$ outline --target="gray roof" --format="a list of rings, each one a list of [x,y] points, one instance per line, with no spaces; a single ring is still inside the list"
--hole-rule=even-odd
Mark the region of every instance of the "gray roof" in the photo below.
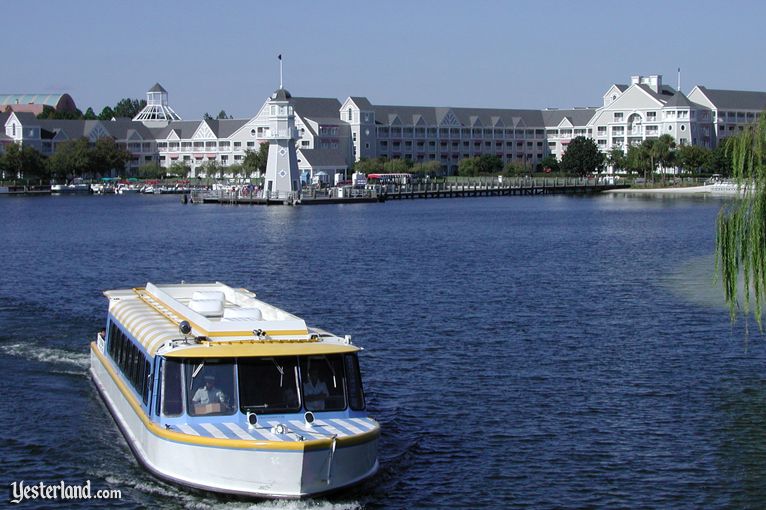
[[[14,112],[17,118],[22,124],[22,125],[27,124],[35,124],[39,122],[35,114],[28,112]]]
[[[166,139],[171,131],[175,131],[180,139],[190,139],[199,127],[201,121],[197,120],[198,121],[176,121],[170,122],[167,126],[160,128],[150,128],[150,130],[154,135],[156,139]]]
[[[148,92],[156,92],[167,93],[167,92],[159,83],[155,83],[155,85],[151,88],[150,88]]]
[[[207,123],[218,138],[227,138],[249,121],[246,119],[216,119],[212,120],[202,121]]]
[[[348,167],[344,156],[341,151],[334,149],[300,149],[300,152],[306,162],[310,164],[313,167],[338,167],[336,168]]]
[[[490,127],[495,126],[516,127],[521,121],[529,128],[551,126],[556,126],[565,115],[571,117],[573,125],[585,126],[595,112],[595,108],[545,111],[537,110],[473,108],[462,108],[407,106],[373,105],[377,124],[390,125],[390,120],[397,116],[404,125],[414,125],[418,118],[423,118],[427,126],[438,126],[444,118],[450,111],[454,113],[462,127],[481,126]]]
[[[302,117],[314,119],[317,118],[339,118],[339,112],[341,105],[340,101],[335,98],[294,97],[291,97],[291,103],[296,113]]]
[[[681,91],[675,93],[665,104],[665,107],[671,107],[692,108],[697,106],[689,100]]]
[[[709,100],[719,109],[761,110],[766,109],[766,92],[725,90],[717,89],[709,89],[703,86],[699,86],[700,89]]]
[[[283,88],[279,88],[281,89],[278,89],[272,94],[271,99],[272,99],[280,101],[285,101],[291,98],[292,97],[290,93],[290,92]]]
[[[667,85],[663,85],[659,93],[655,92],[649,85],[645,84],[636,84],[637,87],[639,87],[650,95],[654,98],[664,103],[674,95],[676,91],[671,87]]]
[[[372,105],[366,97],[356,96],[350,96],[350,99],[358,106],[360,110],[369,111],[373,109]]]
[[[97,124],[101,125],[109,135],[118,140],[123,140],[127,139],[129,130],[135,131],[145,140],[150,140],[154,139],[154,134],[140,122],[135,122],[129,119],[119,119],[114,121],[86,120],[38,120],[37,123],[42,129],[54,135],[63,132],[70,139],[75,139],[88,136]]]
[[[543,110],[542,113],[543,120],[545,127],[554,127],[559,125],[564,118],[566,117],[573,126],[586,126],[597,110],[596,108],[576,108],[578,109],[555,110]]]

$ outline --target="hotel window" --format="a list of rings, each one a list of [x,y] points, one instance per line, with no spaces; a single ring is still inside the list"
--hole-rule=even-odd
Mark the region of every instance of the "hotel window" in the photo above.
[[[623,119],[623,113],[621,112],[614,112],[614,121],[619,122],[621,122]]]
[[[605,135],[607,130],[606,126],[599,126],[597,130],[598,135]]]
[[[234,142],[233,144],[234,148],[240,148],[241,146],[241,142]]]
[[[347,114],[347,119],[350,121],[354,120],[353,119],[353,113],[351,108],[349,108]]]
[[[653,121],[656,120],[656,112],[652,111],[646,113],[648,122],[649,121]]]

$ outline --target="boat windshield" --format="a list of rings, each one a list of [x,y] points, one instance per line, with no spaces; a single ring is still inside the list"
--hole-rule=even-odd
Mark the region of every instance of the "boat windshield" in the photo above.
[[[321,355],[301,357],[301,370],[305,408],[310,411],[338,411],[346,408],[345,380],[344,368],[341,355]]]
[[[237,409],[237,395],[234,376],[235,372],[235,364],[231,361],[205,359],[203,360],[189,360],[185,364],[187,391],[187,408],[190,416],[209,415],[227,415],[235,413]]]
[[[298,411],[301,405],[298,389],[298,374],[297,357],[267,357],[265,358],[244,358],[238,360],[240,397],[240,406],[243,412],[267,413],[290,412]]]

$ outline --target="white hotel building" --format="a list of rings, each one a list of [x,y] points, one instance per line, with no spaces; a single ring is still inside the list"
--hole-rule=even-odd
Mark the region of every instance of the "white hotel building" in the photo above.
[[[687,96],[663,83],[660,75],[632,76],[629,84],[614,84],[607,88],[600,107],[536,110],[374,105],[365,97],[349,97],[342,103],[334,98],[292,97],[285,91],[295,113],[299,170],[310,173],[343,174],[361,158],[409,159],[414,162],[439,161],[444,172],[455,174],[460,159],[485,154],[497,155],[505,162],[514,161],[532,167],[549,154],[561,157],[572,138],[579,136],[591,137],[604,152],[668,133],[679,143],[713,148],[721,138],[738,132],[757,119],[766,106],[766,92],[719,90],[696,85]],[[147,107],[132,120],[88,121],[39,120],[29,113],[0,114],[0,121],[5,127],[5,137],[0,132],[0,145],[14,142],[33,146],[44,154],[51,154],[62,141],[85,137],[93,141],[102,136],[112,136],[134,156],[127,169],[134,170],[143,164],[154,163],[167,167],[177,161],[188,165],[195,177],[205,162],[215,160],[224,167],[242,160],[247,150],[256,150],[260,144],[269,140],[270,97],[252,118],[184,121],[169,107],[167,93],[158,83],[147,92]]]

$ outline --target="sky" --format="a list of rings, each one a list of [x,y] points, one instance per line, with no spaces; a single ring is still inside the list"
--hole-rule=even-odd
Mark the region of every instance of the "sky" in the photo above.
[[[0,66],[0,94],[35,93],[69,93],[83,112],[90,105],[96,112],[125,98],[142,98],[157,81],[169,92],[169,104],[183,119],[192,120],[224,110],[236,118],[251,118],[279,85],[278,53],[283,55],[284,85],[294,96],[338,98],[341,102],[350,95],[367,97],[373,104],[508,108],[565,108],[600,105],[602,96],[612,83],[629,83],[631,75],[663,74],[663,82],[675,87],[680,66],[682,91],[688,93],[694,85],[737,90],[766,90],[765,38],[766,1],[644,1],[640,2],[468,0],[311,1],[273,2],[257,1],[93,0],[7,2],[3,4],[3,57]]]

